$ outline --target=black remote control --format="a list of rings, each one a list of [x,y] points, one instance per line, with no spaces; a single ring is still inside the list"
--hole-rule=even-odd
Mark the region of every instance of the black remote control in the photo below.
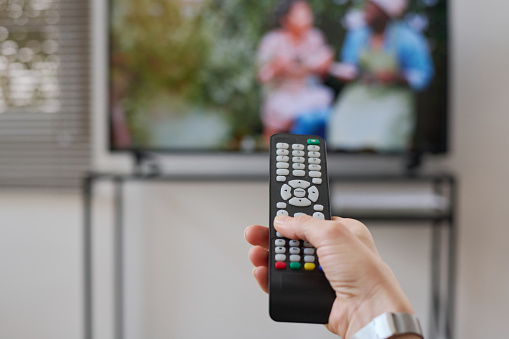
[[[298,216],[303,213],[317,218],[330,220],[331,216],[330,208],[326,156],[326,145],[324,139],[316,136],[285,134],[274,134],[270,141],[270,208],[269,279],[269,314],[274,321],[326,324],[335,298],[335,294],[319,265],[315,248],[309,243],[297,240],[290,240],[281,236],[273,227],[274,218],[278,215]]]

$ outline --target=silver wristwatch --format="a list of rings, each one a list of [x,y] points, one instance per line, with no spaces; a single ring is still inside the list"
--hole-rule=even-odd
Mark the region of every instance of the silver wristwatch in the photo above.
[[[375,318],[367,325],[353,335],[350,339],[384,339],[391,338],[396,335],[411,334],[417,335],[424,338],[418,318],[416,316],[406,313],[385,313]]]

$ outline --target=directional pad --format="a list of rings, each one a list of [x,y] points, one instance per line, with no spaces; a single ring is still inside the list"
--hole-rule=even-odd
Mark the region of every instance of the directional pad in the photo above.
[[[291,188],[289,185],[285,184],[281,187],[281,198],[282,196],[283,200],[287,200],[291,198],[292,197]]]
[[[309,199],[305,198],[292,198],[291,200],[290,198],[289,204],[294,206],[301,207],[306,207],[311,205],[311,201]]]
[[[314,186],[313,186],[308,189],[308,193],[309,193],[308,197],[311,201],[315,202],[317,201],[319,196],[319,192],[317,188]]]
[[[291,180],[290,182],[289,180],[289,185],[294,188],[301,188],[305,189],[309,187],[311,185],[310,182],[303,180]]]

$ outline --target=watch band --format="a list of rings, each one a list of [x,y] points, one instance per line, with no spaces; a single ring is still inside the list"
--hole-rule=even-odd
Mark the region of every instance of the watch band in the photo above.
[[[418,318],[412,314],[404,313],[385,313],[375,318],[368,324],[352,336],[350,339],[385,339],[390,338],[396,335],[409,334],[414,334],[424,338]]]

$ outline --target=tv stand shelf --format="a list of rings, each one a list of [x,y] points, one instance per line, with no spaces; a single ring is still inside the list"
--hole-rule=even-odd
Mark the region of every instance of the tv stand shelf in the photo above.
[[[329,175],[333,215],[358,219],[371,225],[378,222],[382,224],[390,223],[400,225],[410,222],[420,225],[428,225],[432,226],[431,283],[431,311],[429,334],[431,339],[453,339],[456,253],[456,194],[457,187],[455,177],[450,174],[445,173],[429,175]],[[149,175],[90,172],[83,179],[84,224],[83,222],[84,276],[84,339],[93,339],[93,291],[92,276],[93,264],[92,259],[93,201],[94,185],[99,182],[111,182],[114,186],[114,285],[115,339],[124,339],[124,331],[123,232],[124,185],[128,182],[216,182],[220,184],[227,182],[268,182],[268,175],[254,174],[228,174],[206,175],[180,174],[159,174]],[[422,196],[406,192],[393,195],[393,205],[397,205],[397,201],[409,202],[410,195],[415,202],[410,208],[402,209],[394,208],[382,209],[387,202],[374,199],[371,203],[374,209],[365,208],[352,202],[364,200],[361,194],[350,198],[350,205],[340,202],[347,196],[335,195],[338,186],[343,184],[371,186],[375,187],[380,184],[396,187],[405,187],[413,185],[429,186],[429,196]],[[437,197],[444,204],[432,205]],[[419,205],[420,200],[427,203],[421,209]],[[369,198],[369,192],[364,194]]]

